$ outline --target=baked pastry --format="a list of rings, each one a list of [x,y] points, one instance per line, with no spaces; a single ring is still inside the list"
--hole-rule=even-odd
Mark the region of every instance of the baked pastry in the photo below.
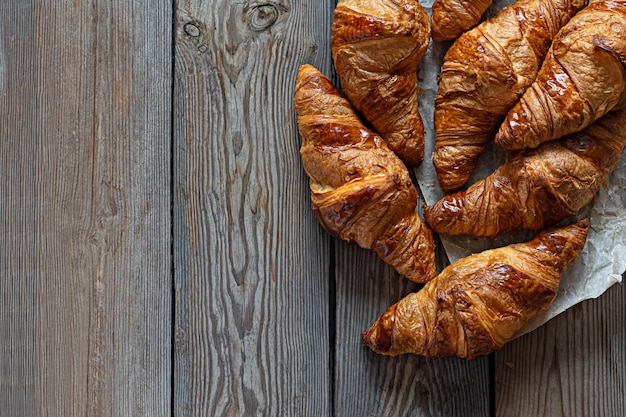
[[[463,33],[473,27],[478,23],[485,12],[492,3],[492,0],[436,0],[432,6],[432,15],[431,19],[432,35],[433,40],[438,42],[455,39]]]
[[[389,308],[362,336],[363,342],[377,353],[392,355],[411,353],[434,357],[455,356],[472,359],[488,354],[502,347],[528,320],[549,307],[555,297],[563,270],[573,264],[584,246],[589,225],[588,218],[568,226],[544,231],[530,241],[490,250],[464,258],[444,269],[439,276],[425,285],[419,292],[410,294]]]
[[[512,5],[504,7],[493,17],[458,38],[445,55],[435,102],[434,122],[436,139],[433,161],[441,187],[445,191],[453,191],[463,186],[471,176],[487,144],[493,137],[504,117],[534,80],[553,39],[559,29],[579,10],[586,4],[586,0],[520,0]]]
[[[507,149],[519,149],[536,147],[541,143],[581,130],[612,110],[623,108],[626,104],[626,0],[597,0],[576,15],[557,35],[535,81],[510,111],[495,138],[496,144]]]
[[[445,196],[438,202],[424,210],[424,216],[428,225],[436,232],[451,235],[461,234],[491,237],[522,228],[539,230],[552,225],[576,213],[591,201],[619,159],[626,144],[626,109],[610,113],[582,131],[571,134],[561,139],[545,143],[534,149],[512,152],[505,163],[487,177],[474,183],[466,190]]]
[[[365,127],[348,101],[342,97],[330,81],[311,65],[304,65],[299,69],[295,91],[295,108],[298,114],[298,125],[302,138],[301,155],[305,171],[309,175],[313,210],[323,228],[333,236],[355,243],[364,248],[375,250],[381,258],[394,267],[399,273],[416,282],[425,282],[436,276],[432,233],[421,220],[416,211],[418,195],[405,166],[378,135]]]
[[[344,93],[349,100],[395,153],[408,165],[415,166],[422,162],[424,153],[424,126],[418,110],[417,93],[417,66],[427,49],[430,38],[430,24],[428,15],[417,0],[340,0],[335,10],[331,31],[330,45],[336,70]]]

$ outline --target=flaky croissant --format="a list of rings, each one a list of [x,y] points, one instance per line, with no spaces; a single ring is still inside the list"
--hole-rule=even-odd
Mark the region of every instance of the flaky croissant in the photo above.
[[[295,91],[295,108],[298,114],[298,126],[302,137],[301,156],[305,170],[310,178],[312,206],[319,222],[331,235],[376,251],[380,257],[395,268],[399,273],[416,282],[425,282],[436,276],[432,233],[421,220],[416,211],[418,196],[407,169],[381,138],[363,125],[349,102],[343,98],[327,78],[311,65],[304,65],[299,69]]]
[[[363,342],[377,353],[392,355],[411,353],[435,357],[454,356],[472,359],[488,354],[502,347],[530,319],[550,306],[556,294],[563,270],[573,264],[584,246],[590,221],[586,219],[569,226],[545,231],[530,241],[487,251],[464,258],[444,269],[437,278],[427,283],[419,292],[411,294],[389,308],[362,336]]]
[[[434,119],[436,140],[433,161],[441,187],[445,191],[455,190],[465,184],[475,169],[479,157],[499,126],[503,118],[535,78],[552,39],[560,28],[585,4],[586,0],[521,0],[500,10],[497,15],[462,35],[451,47],[444,58],[435,106]]]
[[[438,202],[424,210],[424,216],[427,223],[433,230],[439,233],[454,235],[462,234],[491,237],[514,230],[523,228],[539,230],[552,225],[573,214],[591,201],[617,162],[626,144],[626,110],[620,110],[603,117],[582,131],[571,134],[561,139],[545,143],[537,148],[511,153],[505,163],[489,176],[475,183],[466,190],[445,196]]]
[[[395,153],[408,165],[415,166],[421,163],[424,153],[424,126],[418,110],[417,93],[417,65],[425,53],[430,39],[430,25],[427,13],[417,0],[340,0],[335,10],[331,31],[330,44],[335,65],[343,91],[349,100]]]
[[[432,14],[431,23],[433,40],[438,42],[455,39],[463,33],[476,25],[492,2],[491,0],[436,0],[432,7]]]
[[[507,149],[519,149],[537,146],[542,143],[582,129],[612,110],[622,108],[626,105],[626,68],[626,0],[599,0],[592,3],[573,18],[557,35],[535,81],[510,111],[495,138],[496,144]]]

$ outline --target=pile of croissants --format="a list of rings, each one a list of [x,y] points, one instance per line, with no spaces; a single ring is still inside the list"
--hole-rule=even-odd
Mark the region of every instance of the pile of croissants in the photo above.
[[[392,355],[411,353],[436,357],[451,356],[473,359],[500,349],[531,318],[548,308],[554,299],[563,271],[575,262],[587,239],[588,218],[555,228],[591,201],[626,147],[626,33],[626,0],[519,0],[479,23],[491,0],[436,0],[430,17],[417,0],[340,0],[333,15],[330,46],[343,94],[312,65],[303,65],[298,71],[294,100],[302,142],[301,151],[303,166],[310,179],[312,208],[321,226],[333,236],[374,251],[402,275],[425,286],[394,304],[361,335],[364,343],[377,353]],[[418,195],[407,168],[419,165],[424,157],[424,125],[418,109],[417,67],[431,41],[454,40],[443,59],[434,109],[435,148],[432,158],[441,188],[448,194],[424,211],[424,223],[416,211]],[[532,240],[486,251],[459,260],[436,274],[433,233],[493,237],[519,228],[540,231]],[[489,141],[510,151],[506,162],[485,179],[466,185]]]

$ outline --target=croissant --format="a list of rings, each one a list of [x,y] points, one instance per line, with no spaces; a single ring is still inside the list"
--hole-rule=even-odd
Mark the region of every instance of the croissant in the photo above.
[[[295,108],[298,114],[298,125],[303,141],[300,152],[305,170],[309,176],[313,210],[322,227],[333,236],[351,242],[355,242],[363,248],[374,249],[381,258],[395,268],[399,273],[416,282],[424,282],[435,277],[434,246],[432,233],[421,220],[416,211],[418,196],[407,169],[381,138],[363,125],[349,102],[341,96],[328,79],[312,66],[304,65],[299,69],[295,91]]]
[[[479,22],[482,16],[492,2],[491,0],[436,0],[432,7],[432,15],[431,19],[432,33],[433,40],[437,42],[456,39],[460,35],[474,26]]]
[[[496,144],[507,149],[519,149],[537,146],[542,143],[582,129],[610,111],[626,106],[626,86],[625,73],[626,51],[626,0],[599,0],[592,3],[572,19],[555,38],[552,46],[535,81],[510,111],[495,137]]]
[[[441,187],[445,191],[451,191],[459,188],[466,183],[476,166],[479,157],[494,134],[506,114],[533,81],[556,33],[584,5],[586,0],[520,0],[500,10],[498,14],[458,38],[445,55],[435,102],[434,122],[436,134],[433,161]]]
[[[417,65],[426,52],[430,38],[430,22],[426,12],[417,0],[340,0],[335,10],[331,31],[330,45],[335,65],[343,91],[348,99],[402,160],[412,166],[420,165],[424,155],[424,126],[418,109],[417,94]]]
[[[434,357],[455,356],[472,359],[488,354],[502,347],[528,320],[549,307],[555,297],[561,277],[562,271],[574,263],[584,245],[589,225],[588,218],[571,225],[544,231],[530,241],[490,250],[464,258],[444,269],[439,276],[426,284],[419,292],[410,294],[389,308],[362,336],[363,342],[377,353],[392,355],[411,353]]]
[[[485,179],[476,182],[466,190],[445,196],[434,205],[424,209],[424,216],[427,223],[435,232],[453,235],[463,234],[491,237],[521,228],[539,230],[552,225],[573,214],[591,201],[617,162],[626,144],[626,110],[620,110],[603,117],[582,131],[571,134],[563,138],[543,144],[537,148],[511,153],[505,163]]]

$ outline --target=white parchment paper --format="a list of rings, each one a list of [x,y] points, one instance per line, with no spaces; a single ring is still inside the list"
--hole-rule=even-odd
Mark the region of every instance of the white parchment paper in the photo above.
[[[584,300],[598,297],[614,284],[620,282],[626,266],[626,153],[625,152],[592,203],[578,212],[577,218],[589,216],[591,224],[586,245],[577,262],[564,273],[557,296],[549,310],[531,320],[516,336],[529,332],[570,307]],[[421,166],[415,170],[420,190],[427,205],[432,205],[445,195],[439,186],[434,167],[430,159],[434,148],[434,127],[433,123],[434,101],[437,90],[437,79],[444,56],[451,43],[435,43],[431,41],[428,51],[419,67],[419,75],[422,80],[418,86],[424,91],[420,98],[419,107],[426,128],[425,159]],[[451,263],[471,254],[491,248],[528,240],[537,233],[525,231],[508,233],[495,239],[440,235],[446,253]],[[480,160],[476,172],[468,184],[488,175],[506,160],[507,152],[491,144]],[[485,16],[491,15],[512,0],[495,0]],[[422,0],[421,4],[429,11],[434,0]]]

